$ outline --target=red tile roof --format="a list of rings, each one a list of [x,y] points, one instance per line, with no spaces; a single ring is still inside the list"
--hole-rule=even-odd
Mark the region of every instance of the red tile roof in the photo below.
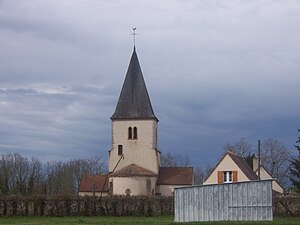
[[[80,183],[79,192],[101,192],[103,189],[103,192],[108,192],[108,183],[109,179],[108,174],[97,174],[93,175],[88,175],[84,176]],[[104,184],[105,182],[105,186]]]
[[[191,167],[160,167],[159,170],[159,172],[157,184],[160,185],[192,185],[193,183],[193,168]]]
[[[110,173],[110,177],[154,177],[158,175],[151,171],[136,165],[137,164],[131,164],[127,166],[111,174]]]

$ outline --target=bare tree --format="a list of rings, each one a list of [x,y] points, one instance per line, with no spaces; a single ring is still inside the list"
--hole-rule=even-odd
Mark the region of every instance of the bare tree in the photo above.
[[[268,139],[263,141],[262,143],[261,160],[261,164],[269,171],[272,176],[272,177],[277,178],[277,180],[283,185],[287,184],[288,176],[286,176],[286,175],[289,170],[290,161],[291,157],[290,150],[284,145],[277,140],[275,140],[270,138]]]
[[[241,138],[240,140],[235,143],[232,144],[228,143],[224,146],[224,150],[225,152],[229,151],[229,150],[242,157],[246,157],[252,153],[253,151],[252,145],[246,141],[246,138]]]
[[[194,168],[194,183],[195,185],[199,185],[203,184],[205,177],[206,177],[204,169],[200,166],[198,166]]]
[[[1,155],[0,162],[0,193],[3,194],[9,194],[10,192],[10,176],[11,176],[9,167],[8,162],[5,155]]]
[[[80,182],[85,174],[95,174],[103,172],[104,168],[105,162],[101,156],[98,157],[94,157],[89,159],[74,159],[67,162],[56,161],[48,162],[46,168],[47,180],[46,184],[47,190],[47,194],[52,195],[65,194],[69,194],[74,195],[78,194],[78,190],[80,185]]]
[[[29,159],[19,154],[15,153],[15,154],[4,154],[0,156],[0,193],[5,194],[15,194],[26,195],[32,193],[35,189],[38,184],[37,179],[41,179],[41,164],[38,160],[34,159],[29,160]]]
[[[26,194],[28,177],[29,163],[28,159],[18,154],[9,154],[5,155],[2,155],[1,158],[0,166],[1,170],[0,174],[3,181],[1,182],[2,186],[1,188],[2,190],[1,192],[5,194],[13,193],[14,194]]]
[[[75,191],[73,187],[73,181],[72,172],[70,168],[67,163],[60,161],[50,161],[52,162],[47,162],[46,170],[47,178],[46,182],[47,192],[48,195],[74,195]]]
[[[88,173],[93,174],[102,172],[104,167],[104,160],[100,157],[95,157],[88,159],[78,159],[65,162],[59,161],[53,161],[43,164],[37,159],[32,158],[30,159],[19,154],[15,153],[16,154],[4,154],[0,155],[0,194],[14,194],[27,195],[38,194],[59,195],[63,194],[74,195],[78,193],[78,188],[80,184],[80,181],[83,175]]]
[[[105,162],[102,158],[101,156],[95,158],[95,157],[88,159],[79,159],[71,160],[69,163],[69,165],[72,171],[72,175],[74,183],[75,192],[78,193],[80,182],[85,174],[93,174],[102,173],[104,170],[104,166]]]
[[[194,183],[195,185],[199,185],[203,184],[203,183],[207,178],[210,174],[213,168],[210,164],[209,164],[204,167],[200,166],[200,165],[195,167],[194,170]]]
[[[289,173],[290,177],[289,176],[291,183],[292,181],[292,190],[293,188],[296,192],[300,193],[300,129],[298,129],[298,131],[299,135],[297,140],[296,143],[295,147],[298,152],[298,154],[291,159],[290,163],[290,169]]]
[[[191,165],[191,163],[188,156],[184,156],[184,157],[179,155],[175,155],[169,152],[165,153],[167,154],[161,154],[160,163],[161,166],[164,167],[187,167]]]
[[[32,158],[30,164],[29,176],[28,183],[28,188],[27,193],[28,195],[37,194],[43,194],[43,189],[44,179],[43,172],[43,168],[42,164],[38,159]]]

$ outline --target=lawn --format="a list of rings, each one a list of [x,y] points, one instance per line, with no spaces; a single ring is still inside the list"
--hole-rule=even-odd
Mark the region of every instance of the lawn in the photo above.
[[[86,225],[90,224],[111,225],[119,224],[122,225],[174,225],[174,224],[178,225],[185,224],[194,225],[198,224],[205,225],[263,225],[270,225],[268,224],[277,225],[300,225],[300,218],[276,218],[271,222],[267,221],[261,222],[205,222],[183,223],[174,223],[173,217],[169,216],[164,216],[162,217],[8,217],[0,218],[0,224],[22,224],[26,225],[49,224],[63,224],[67,225],[71,224],[76,225],[82,224]]]

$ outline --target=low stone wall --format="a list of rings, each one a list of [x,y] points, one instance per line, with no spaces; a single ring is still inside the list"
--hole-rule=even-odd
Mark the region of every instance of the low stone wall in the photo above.
[[[64,196],[47,197],[43,196],[22,197],[18,196],[0,196],[0,216],[94,216],[98,215],[121,216],[143,216],[166,215],[173,215],[173,197],[151,197],[141,196],[135,197],[115,196],[98,198],[100,197],[81,197],[75,198]]]

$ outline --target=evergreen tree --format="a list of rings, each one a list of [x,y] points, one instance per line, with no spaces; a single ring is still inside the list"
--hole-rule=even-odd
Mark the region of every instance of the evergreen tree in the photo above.
[[[295,146],[298,152],[298,156],[294,157],[291,161],[291,165],[290,172],[291,176],[290,179],[294,187],[297,192],[300,192],[300,134],[299,136]],[[299,134],[300,133],[300,129],[298,129]]]

